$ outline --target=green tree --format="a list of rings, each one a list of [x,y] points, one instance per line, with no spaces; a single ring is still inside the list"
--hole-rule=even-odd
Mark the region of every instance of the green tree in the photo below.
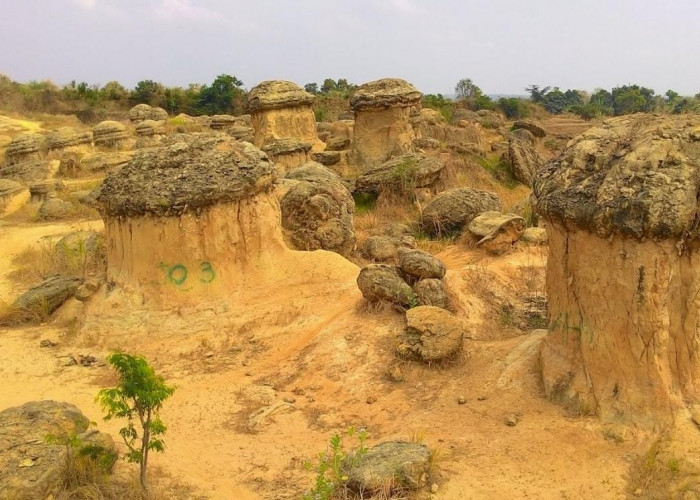
[[[550,91],[551,87],[547,86],[547,87],[542,88],[538,85],[533,84],[525,88],[525,91],[529,93],[533,102],[537,103],[541,103],[543,100],[545,95]]]
[[[199,108],[208,114],[224,114],[228,113],[232,114],[236,111],[234,99],[244,93],[241,87],[244,83],[234,76],[224,74],[220,74],[211,85],[202,87],[199,96]]]
[[[142,80],[144,81],[139,81],[134,89],[131,93],[131,99],[137,104],[143,103],[153,105],[159,105],[164,92],[164,88],[161,84],[151,80]]]
[[[512,119],[519,119],[527,117],[529,113],[527,106],[518,98],[502,98],[498,100],[498,105],[506,116],[507,118]]]
[[[129,451],[125,457],[128,461],[140,464],[140,482],[144,490],[148,490],[147,479],[148,456],[150,451],[160,452],[164,451],[164,442],[162,438],[167,428],[160,418],[159,413],[163,403],[174,393],[175,387],[166,385],[162,377],[156,375],[144,357],[117,352],[109,355],[106,362],[118,372],[119,381],[116,387],[100,390],[96,399],[106,413],[104,420],[108,421],[114,418],[127,418],[127,425],[119,431]]]
[[[337,83],[332,79],[328,78],[326,79],[325,79],[321,87],[321,93],[329,93],[333,91],[337,90]]]
[[[459,99],[475,99],[484,94],[482,91],[471,79],[462,79],[455,85],[455,92]]]
[[[313,82],[312,83],[308,83],[304,85],[304,89],[308,92],[314,94],[318,94],[319,92],[318,84]]]

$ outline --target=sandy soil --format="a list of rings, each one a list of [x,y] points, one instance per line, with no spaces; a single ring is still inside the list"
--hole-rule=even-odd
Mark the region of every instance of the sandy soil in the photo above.
[[[179,388],[161,414],[168,427],[166,453],[154,456],[155,471],[177,479],[171,496],[223,499],[270,499],[299,498],[312,479],[301,463],[324,449],[331,435],[352,426],[368,428],[371,442],[421,435],[440,457],[430,481],[438,485],[437,499],[538,498],[627,498],[627,474],[631,464],[648,446],[645,436],[630,434],[616,439],[593,418],[569,415],[543,397],[537,370],[537,347],[543,332],[512,336],[512,332],[500,339],[466,341],[464,357],[447,367],[427,367],[417,363],[400,363],[405,381],[396,383],[387,376],[387,369],[397,363],[393,350],[396,332],[401,328],[401,316],[393,310],[370,311],[363,305],[360,295],[346,284],[331,283],[312,289],[270,290],[259,310],[241,309],[233,328],[192,334],[167,332],[123,338],[74,331],[51,324],[0,331],[0,378],[9,382],[0,386],[0,409],[37,399],[72,401],[103,429],[116,435],[119,422],[104,423],[94,398],[99,389],[115,381],[107,366],[65,366],[68,354],[90,354],[101,357],[116,345],[146,355],[159,372]],[[542,274],[546,258],[541,249],[520,249],[500,258],[486,257],[478,250],[452,246],[439,255],[447,263],[449,281],[463,285],[456,293],[463,316],[474,315],[469,322],[472,338],[483,338],[477,330],[486,323],[498,331],[499,320],[473,296],[464,277],[476,269],[510,282],[523,278],[518,269]],[[83,228],[84,224],[0,225],[0,300],[10,300],[22,292],[6,276],[13,269],[12,257],[43,237],[57,236]],[[56,348],[39,348],[39,342],[46,337],[60,342]],[[507,418],[518,422],[515,426],[506,425]]]

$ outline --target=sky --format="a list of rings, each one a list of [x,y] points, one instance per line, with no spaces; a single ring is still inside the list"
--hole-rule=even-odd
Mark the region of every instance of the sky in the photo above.
[[[586,90],[635,83],[655,89],[660,94],[671,88],[687,96],[700,92],[700,28],[700,0],[201,0],[0,0],[0,72],[19,82],[48,79],[62,85],[72,80],[103,84],[114,79],[131,88],[140,80],[151,79],[170,86],[210,82],[221,73],[237,76],[249,88],[268,78],[290,80],[300,84],[342,78],[357,84],[385,77],[405,78],[425,93],[451,94],[458,80],[469,77],[487,94],[522,94],[529,84]]]

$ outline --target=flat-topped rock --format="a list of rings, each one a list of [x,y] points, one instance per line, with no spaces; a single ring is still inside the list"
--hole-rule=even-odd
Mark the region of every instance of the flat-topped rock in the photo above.
[[[17,136],[10,142],[5,151],[5,157],[8,164],[14,164],[22,162],[29,159],[38,159],[38,155],[47,148],[46,138],[42,135],[37,133],[25,133]]]
[[[310,106],[315,99],[314,95],[306,91],[298,85],[289,81],[274,80],[270,81],[264,81],[255,86],[248,94],[248,102],[251,112],[272,109],[300,106]]]
[[[376,194],[384,190],[389,190],[401,192],[411,191],[415,188],[429,187],[436,183],[446,164],[439,158],[419,153],[409,153],[391,159],[376,167],[369,170],[356,179],[355,192],[360,193],[372,193]]]
[[[698,203],[697,194],[700,187],[700,115],[631,115],[611,119],[585,132],[571,141],[560,157],[547,164],[536,177],[534,189],[537,200],[536,210],[542,215],[567,227],[586,229],[602,237],[616,234],[641,240],[645,238],[697,240],[700,230],[697,220]]]
[[[195,212],[215,204],[237,201],[270,189],[274,179],[274,167],[265,154],[248,143],[239,142],[228,136],[186,136],[182,134],[179,141],[170,145],[140,151],[117,173],[106,178],[97,198],[104,216],[113,217],[130,217],[146,215],[163,216],[176,216],[188,212]]]
[[[397,107],[408,107],[413,106],[419,103],[422,95],[414,86],[405,80],[393,78],[386,78],[362,84],[356,91],[350,101],[351,108],[356,111],[361,109]]]
[[[63,127],[56,130],[49,132],[46,137],[48,148],[52,150],[59,149],[63,149],[68,147],[84,145],[91,145],[93,139],[91,131],[77,131],[70,127]]]
[[[145,120],[136,125],[135,129],[136,135],[140,136],[149,137],[155,135],[160,135],[165,134],[165,121]]]
[[[129,132],[124,124],[114,121],[107,120],[99,123],[93,127],[93,138],[96,146],[113,146],[118,144],[122,141],[129,138]]]

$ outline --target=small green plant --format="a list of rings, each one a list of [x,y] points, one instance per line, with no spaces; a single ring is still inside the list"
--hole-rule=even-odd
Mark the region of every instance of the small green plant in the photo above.
[[[358,445],[354,450],[346,451],[344,445],[343,438],[338,432],[332,436],[327,450],[318,454],[316,465],[309,460],[304,465],[307,470],[314,470],[316,474],[313,488],[304,494],[303,500],[331,500],[346,489],[349,471],[358,464],[367,451],[365,444],[368,437],[366,430],[362,429],[358,430],[351,426],[345,433],[348,438],[357,437]]]
[[[158,415],[164,401],[174,393],[175,387],[166,385],[162,377],[156,375],[144,357],[117,352],[109,355],[106,361],[119,373],[119,382],[116,387],[100,390],[96,399],[106,413],[104,420],[115,418],[126,418],[128,422],[119,432],[129,451],[125,456],[126,460],[140,465],[140,482],[143,489],[148,491],[147,478],[148,455],[150,451],[164,452],[164,442],[161,436],[165,434],[167,428]],[[138,431],[136,425],[141,426]]]

